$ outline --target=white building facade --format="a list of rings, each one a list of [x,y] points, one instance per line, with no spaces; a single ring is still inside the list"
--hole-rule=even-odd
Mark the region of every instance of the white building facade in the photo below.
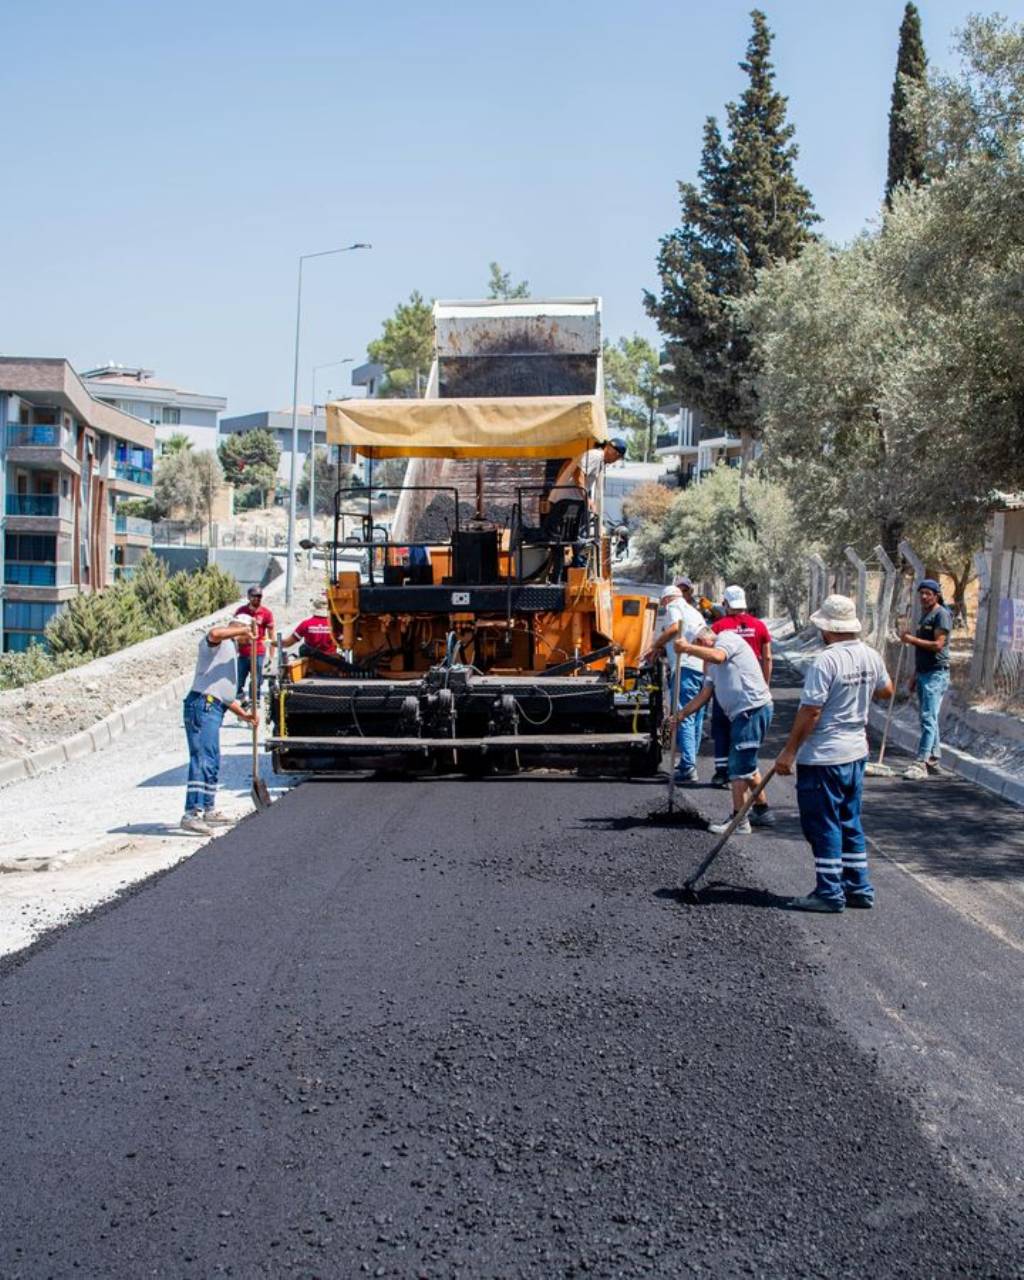
[[[158,452],[162,452],[163,443],[176,434],[188,435],[195,450],[215,451],[219,442],[218,419],[227,407],[226,397],[186,390],[157,379],[153,370],[111,364],[80,373],[81,380],[93,397],[155,427]]]

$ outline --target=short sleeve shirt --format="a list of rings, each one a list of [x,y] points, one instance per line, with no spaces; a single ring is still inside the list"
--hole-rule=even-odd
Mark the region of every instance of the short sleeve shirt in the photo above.
[[[227,706],[235,700],[237,684],[236,648],[233,640],[223,640],[214,646],[205,635],[199,643],[196,666],[190,691],[213,698]]]
[[[716,700],[730,722],[741,714],[772,703],[772,698],[758,661],[751,647],[734,629],[716,636],[715,647],[726,652],[728,661],[719,664],[707,663],[706,681],[713,687]]]
[[[677,635],[692,643],[698,633],[707,625],[701,614],[684,600],[674,598],[665,609],[667,625],[677,624],[678,628]],[[682,669],[703,673],[704,665],[702,659],[683,654],[677,656],[672,640],[667,646],[673,666],[676,659],[680,659]]]
[[[567,460],[560,470],[547,497],[551,503],[567,500],[582,500],[592,497],[605,462],[603,449],[590,449],[575,458]],[[583,472],[583,488],[573,482],[573,473],[578,469]]]
[[[763,621],[747,613],[738,613],[724,617],[713,623],[712,629],[716,636],[731,630],[737,632],[752,648],[759,662],[762,658],[765,646],[771,644],[771,634]]]
[[[801,705],[821,707],[821,714],[815,729],[800,747],[796,757],[798,764],[822,766],[850,763],[865,758],[869,752],[865,728],[873,694],[888,683],[888,676],[881,657],[859,639],[855,641],[833,643],[814,659],[807,671],[801,697]]]
[[[336,653],[336,646],[330,621],[326,615],[315,615],[302,621],[295,628],[294,633],[307,645],[312,648],[323,652]]]
[[[947,642],[939,652],[931,652],[915,647],[916,673],[923,674],[938,670],[948,670],[950,665],[950,655],[948,637],[952,631],[952,620],[950,612],[945,606],[937,605],[921,618],[916,633],[917,637],[934,642],[939,631],[946,632]]]
[[[264,656],[267,648],[266,637],[273,634],[274,628],[274,618],[272,612],[262,605],[255,610],[249,605],[245,605],[236,611],[235,617],[244,618],[248,617],[255,618],[259,627],[259,635],[256,647],[257,656]],[[251,657],[252,649],[251,643],[246,641],[238,641],[238,656],[245,657]]]

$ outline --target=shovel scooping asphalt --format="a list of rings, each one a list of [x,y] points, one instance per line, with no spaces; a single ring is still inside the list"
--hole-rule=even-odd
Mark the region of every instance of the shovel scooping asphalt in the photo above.
[[[258,666],[257,659],[258,629],[254,625],[253,634],[251,670],[250,675],[250,690],[253,710],[257,717],[252,726],[252,767],[251,798],[257,811],[269,808],[272,802],[267,785],[260,775],[259,760],[259,716],[261,688],[257,675]]]
[[[670,739],[670,750],[668,780],[668,813],[672,815],[674,808],[675,771],[678,735],[673,724]],[[681,678],[681,661],[677,658],[675,669],[671,683],[672,693],[671,715],[677,714],[679,708],[679,702]]]
[[[746,816],[775,774],[776,768],[773,763],[764,774],[759,784],[735,814],[726,829],[696,870],[684,883],[678,894],[683,901],[693,904],[699,903],[699,893],[696,886],[724,848],[736,829]]]

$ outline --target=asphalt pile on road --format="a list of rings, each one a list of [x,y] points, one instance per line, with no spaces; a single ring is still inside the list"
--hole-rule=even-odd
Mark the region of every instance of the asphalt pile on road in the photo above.
[[[11,1277],[73,1274],[475,1276],[1021,1276],[1024,1238],[961,1184],[918,1126],[914,1104],[835,1025],[818,996],[804,927],[791,915],[762,908],[753,853],[727,851],[715,872],[734,886],[689,909],[671,896],[711,838],[647,821],[664,797],[659,787],[549,779],[308,784],[180,868],[42,946],[0,977],[0,1162],[7,1190],[0,1211],[0,1274]]]

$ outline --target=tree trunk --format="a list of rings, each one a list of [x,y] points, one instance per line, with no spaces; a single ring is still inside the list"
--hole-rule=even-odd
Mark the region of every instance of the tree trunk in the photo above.
[[[898,565],[900,557],[899,550],[899,543],[903,539],[904,527],[904,522],[897,518],[881,522],[880,535],[880,541],[883,548],[893,563]]]

